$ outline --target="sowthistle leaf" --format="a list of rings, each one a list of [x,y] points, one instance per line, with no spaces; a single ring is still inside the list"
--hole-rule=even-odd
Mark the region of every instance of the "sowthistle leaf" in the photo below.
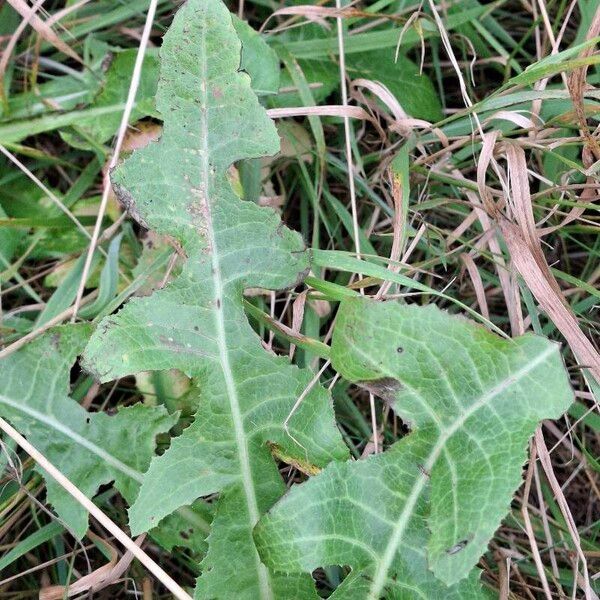
[[[100,486],[114,481],[115,486],[130,504],[135,500],[143,476],[155,451],[155,440],[157,435],[168,431],[177,421],[177,414],[169,415],[163,407],[149,407],[139,404],[121,409],[113,416],[103,413],[89,413],[69,396],[69,384],[71,367],[87,342],[92,327],[85,325],[56,327],[18,351],[3,359],[0,365],[0,415],[10,421],[41,452],[86,495],[91,498]],[[63,521],[77,537],[82,538],[88,527],[88,512],[80,505],[51,478],[46,477],[47,499]]]
[[[319,467],[348,454],[335,425],[329,395],[320,387],[313,388],[289,424],[290,436],[282,426],[296,399],[310,383],[313,374],[265,351],[243,312],[243,290],[249,286],[276,290],[296,285],[308,270],[308,257],[301,237],[283,226],[276,212],[239,199],[231,189],[226,170],[236,161],[273,154],[278,150],[278,134],[250,87],[250,78],[240,70],[240,44],[227,9],[219,0],[189,0],[177,14],[161,46],[161,70],[156,103],[165,123],[161,140],[135,153],[111,176],[118,195],[145,226],[177,239],[188,258],[183,270],[173,282],[149,297],[132,299],[119,313],[102,321],[85,352],[85,366],[104,382],[141,371],[176,368],[193,378],[200,392],[195,420],[150,467],[137,500],[130,512],[130,525],[134,534],[150,529],[175,510],[202,496],[220,494],[196,594],[197,598],[296,598],[316,596],[309,576],[271,574],[259,560],[251,532],[261,516],[286,490],[267,442],[277,445],[281,454]]]
[[[526,459],[527,442],[542,419],[558,418],[574,399],[557,344],[531,334],[507,341],[466,319],[449,315],[432,305],[425,308],[358,298],[341,301],[332,346],[332,363],[341,375],[389,400],[412,432],[385,452],[362,461],[329,465],[322,473],[295,488],[257,525],[256,537],[261,556],[271,568],[287,572],[310,572],[323,565],[350,565],[354,570],[331,597],[377,600],[381,598],[480,598],[486,595],[477,582],[475,566],[510,505],[511,498],[522,479],[521,467]]]

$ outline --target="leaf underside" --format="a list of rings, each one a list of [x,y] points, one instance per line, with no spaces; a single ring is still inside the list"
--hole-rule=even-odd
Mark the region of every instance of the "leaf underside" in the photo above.
[[[162,406],[154,408],[138,405],[121,409],[113,416],[103,413],[89,413],[69,396],[70,370],[77,356],[82,352],[91,329],[88,325],[67,326],[54,328],[22,349],[3,359],[0,366],[0,415],[9,420],[20,432],[88,497],[92,497],[100,486],[115,481],[115,486],[130,504],[135,499],[144,472],[148,467],[155,450],[155,439],[158,434],[168,431],[177,420],[176,415],[170,416]],[[88,512],[50,477],[46,477],[47,498],[63,521],[78,538],[82,538],[88,527]]]
[[[301,237],[283,226],[276,212],[239,199],[232,191],[226,172],[234,161],[275,154],[279,146],[275,129],[251,89],[249,77],[239,70],[240,45],[227,10],[219,0],[189,0],[177,14],[163,42],[160,55],[161,69],[156,104],[165,121],[162,139],[135,153],[111,175],[118,196],[143,225],[177,240],[188,258],[182,272],[172,283],[148,297],[132,299],[118,314],[102,320],[85,353],[84,365],[103,382],[143,371],[176,368],[194,379],[198,405],[194,421],[161,457],[154,459],[144,479],[138,499],[130,511],[130,525],[134,535],[151,528],[176,509],[206,495],[220,494],[196,591],[196,598],[316,598],[311,578],[302,574],[290,576],[269,572],[259,560],[251,533],[259,518],[281,496],[285,489],[267,442],[276,444],[282,455],[320,467],[335,459],[344,459],[348,454],[335,425],[328,393],[318,386],[312,389],[289,424],[290,436],[281,427],[296,399],[314,376],[265,351],[243,312],[243,290],[249,286],[277,290],[295,285],[308,269],[308,257]]]
[[[398,415],[413,431],[383,453],[358,462],[330,464],[321,474],[296,487],[265,516],[256,529],[256,541],[264,561],[273,568],[286,572],[310,572],[319,566],[346,565],[354,569],[331,598],[486,598],[473,569],[509,507],[512,496],[519,485],[528,441],[541,419],[559,418],[574,399],[557,344],[530,334],[508,341],[463,318],[451,316],[434,306],[420,307],[357,298],[343,301],[339,311],[332,346],[332,362],[338,373],[389,401]]]

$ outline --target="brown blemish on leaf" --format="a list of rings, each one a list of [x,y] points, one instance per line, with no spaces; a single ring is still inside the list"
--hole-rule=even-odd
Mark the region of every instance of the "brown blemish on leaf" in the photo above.
[[[391,377],[385,377],[377,380],[367,381],[361,381],[356,384],[379,397],[386,402],[391,403],[395,402],[398,393],[402,388],[401,382]]]
[[[302,461],[298,459],[289,456],[283,452],[279,445],[271,442],[267,442],[273,456],[278,460],[294,467],[306,475],[313,476],[321,472],[321,468],[306,461]]]
[[[301,284],[308,275],[309,275],[310,271],[310,265],[300,272],[299,272],[297,277],[293,284],[286,289],[292,289]]]
[[[59,333],[57,332],[56,332],[52,334],[50,339],[51,343],[51,344],[55,349],[57,352],[59,349],[60,341],[61,337]]]
[[[101,64],[101,69],[102,73],[106,73],[111,65],[113,61],[115,56],[113,52],[108,52],[104,57]]]
[[[187,210],[198,230],[199,235],[202,237],[206,244],[205,252],[210,253],[212,250],[208,233],[208,229],[211,217],[205,190],[200,187],[190,187],[190,191],[194,199],[188,206]]]
[[[113,188],[118,199],[123,206],[127,211],[131,217],[143,227],[147,229],[151,229],[148,224],[139,212],[137,206],[133,197],[126,188],[114,182],[111,178]]]
[[[425,467],[421,464],[416,465],[418,466],[419,470],[423,475],[425,477],[428,479],[430,479],[431,475],[429,471],[425,469]]]

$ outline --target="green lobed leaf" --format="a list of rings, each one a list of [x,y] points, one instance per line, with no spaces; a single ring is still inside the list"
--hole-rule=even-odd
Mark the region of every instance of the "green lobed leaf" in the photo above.
[[[232,21],[236,32],[242,44],[242,50],[240,64],[240,68],[250,75],[252,88],[257,95],[276,94],[279,88],[280,73],[278,56],[275,51],[267,45],[262,36],[247,23],[234,15],[232,15]]]
[[[351,565],[353,572],[332,598],[483,598],[472,570],[509,507],[513,493],[521,482],[521,467],[526,458],[527,443],[541,419],[558,418],[571,404],[573,397],[557,343],[529,334],[508,341],[461,317],[452,316],[433,306],[423,307],[357,298],[342,300],[332,344],[332,364],[347,380],[357,383],[392,404],[396,413],[413,431],[383,453],[358,462],[331,464],[319,475],[296,487],[258,524],[255,537],[263,560],[274,569],[286,572],[311,571],[322,565]]]
[[[330,398],[324,389],[314,386],[289,424],[289,436],[282,426],[294,403],[313,378],[313,373],[290,365],[288,360],[266,352],[243,312],[243,290],[248,287],[279,289],[295,285],[308,270],[308,257],[301,237],[283,226],[275,210],[240,200],[232,191],[226,171],[234,161],[273,154],[278,150],[278,134],[251,89],[249,76],[240,70],[240,45],[227,8],[218,0],[189,0],[177,14],[161,47],[161,69],[156,104],[165,121],[161,140],[133,153],[111,176],[118,195],[134,217],[149,228],[178,240],[188,259],[181,273],[167,286],[148,297],[131,299],[119,313],[102,320],[85,353],[84,365],[103,382],[143,371],[177,368],[195,381],[199,393],[196,419],[148,469],[138,499],[130,511],[130,525],[134,534],[150,529],[177,508],[205,495],[220,494],[196,593],[197,598],[315,598],[311,577],[269,573],[258,557],[251,533],[259,518],[286,491],[269,446],[276,445],[278,455],[319,467],[334,459],[346,458],[347,451],[335,426]]]
[[[177,420],[177,415],[170,416],[163,407],[150,408],[140,404],[121,409],[113,416],[103,413],[89,413],[68,395],[70,371],[75,359],[83,350],[91,329],[88,325],[57,327],[0,361],[0,415],[9,420],[41,452],[88,497],[92,497],[100,486],[115,481],[115,486],[130,504],[135,499],[143,473],[147,468],[154,453],[156,436],[169,430]],[[64,522],[76,536],[82,537],[87,529],[88,512],[51,478],[46,476],[47,498]]]

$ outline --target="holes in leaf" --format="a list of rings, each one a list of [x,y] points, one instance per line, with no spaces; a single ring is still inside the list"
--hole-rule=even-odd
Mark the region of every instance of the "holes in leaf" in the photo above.
[[[312,575],[319,593],[319,597],[324,598],[328,598],[341,584],[351,571],[350,566],[344,566],[335,565],[327,567],[319,568],[313,571]]]
[[[74,364],[71,366],[69,380],[72,391],[77,385],[81,383],[82,379],[87,375],[83,373],[79,360],[76,360]],[[57,349],[58,352],[58,346]]]

